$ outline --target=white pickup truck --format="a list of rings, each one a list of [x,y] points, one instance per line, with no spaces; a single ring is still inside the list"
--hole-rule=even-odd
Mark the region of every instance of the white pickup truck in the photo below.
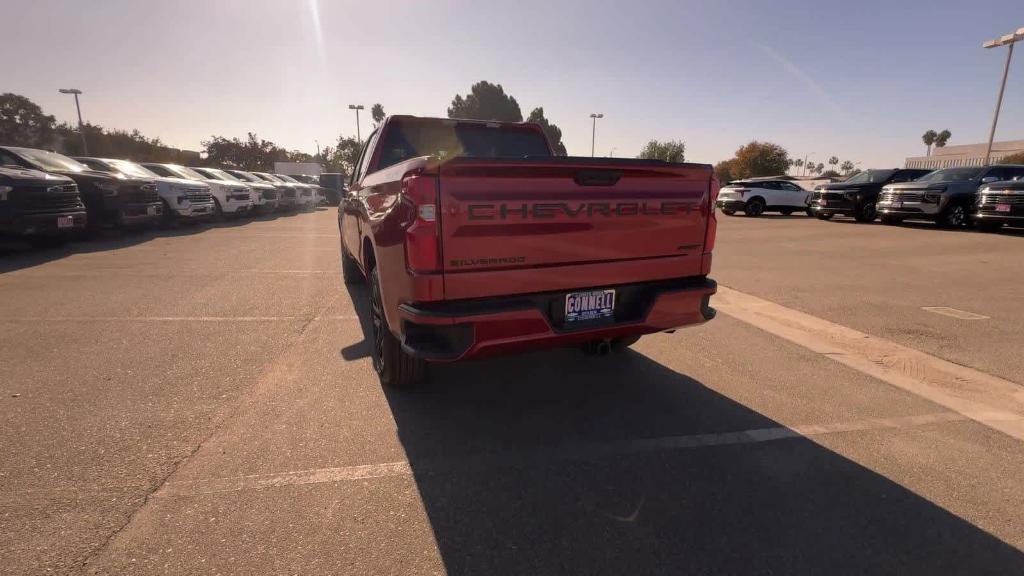
[[[229,215],[240,215],[249,212],[253,206],[250,188],[241,183],[233,183],[222,180],[209,178],[187,167],[175,164],[143,163],[144,167],[162,176],[181,178],[203,182],[209,186],[214,199],[214,208],[216,216]]]

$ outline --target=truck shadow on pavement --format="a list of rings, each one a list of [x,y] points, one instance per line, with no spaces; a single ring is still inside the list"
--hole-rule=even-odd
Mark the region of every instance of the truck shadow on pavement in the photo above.
[[[779,428],[779,423],[632,350],[597,359],[572,350],[558,350],[458,364],[432,366],[430,384],[415,392],[384,391],[448,574],[855,574],[1024,573],[1024,553],[881,475],[802,436],[762,442],[743,441],[743,431]],[[351,347],[345,359],[368,355],[370,326],[363,287],[349,287],[367,340]]]

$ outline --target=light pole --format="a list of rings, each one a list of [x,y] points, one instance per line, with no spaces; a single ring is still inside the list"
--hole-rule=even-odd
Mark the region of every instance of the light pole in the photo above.
[[[315,140],[317,152],[317,157],[319,158],[321,154],[321,152],[318,140],[316,138]]]
[[[70,89],[59,89],[59,92],[63,94],[72,94],[74,96],[78,118],[78,125],[83,148],[83,155],[88,157],[88,152],[85,134],[84,134],[82,118],[79,101],[79,95],[83,93],[80,89],[72,88]]]
[[[990,159],[990,155],[1004,91],[1013,52],[1014,44],[1019,41],[1024,40],[1024,27],[1018,29],[1013,33],[1005,35],[997,39],[988,41],[983,43],[983,48],[993,48],[1001,46],[1008,46],[1008,50],[1002,78],[987,146],[984,164],[988,164]]]
[[[592,119],[592,152],[591,156],[594,157],[595,144],[596,140],[596,120],[603,117],[603,113],[593,113],[589,115]]]
[[[359,111],[364,109],[364,105],[351,105],[351,104],[347,107],[352,110],[355,110],[356,114],[357,128],[357,140],[361,145],[361,137],[359,115]]]
[[[812,152],[811,154],[805,155],[803,165],[804,174],[805,176],[809,173],[807,161],[809,157],[813,156],[816,152]]]

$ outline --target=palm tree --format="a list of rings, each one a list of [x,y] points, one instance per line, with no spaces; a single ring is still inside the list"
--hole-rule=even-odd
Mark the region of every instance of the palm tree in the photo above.
[[[926,144],[927,150],[927,156],[930,156],[931,150],[932,145],[936,142],[938,135],[934,130],[927,130],[922,136],[922,141]]]
[[[802,168],[804,164],[804,163],[803,159],[799,159],[794,160],[793,165],[797,168]]]
[[[852,171],[855,165],[850,161],[848,160],[841,163],[840,167],[844,175],[849,174],[850,171]]]
[[[825,166],[824,163],[818,163],[816,167],[815,166],[815,171],[817,174],[821,174],[824,170]]]
[[[947,129],[938,133],[935,138],[934,144],[936,148],[944,147],[951,136],[951,132]]]
[[[828,163],[831,167],[832,170],[835,171],[835,167],[839,164],[839,159],[838,157],[833,155],[828,159]]]

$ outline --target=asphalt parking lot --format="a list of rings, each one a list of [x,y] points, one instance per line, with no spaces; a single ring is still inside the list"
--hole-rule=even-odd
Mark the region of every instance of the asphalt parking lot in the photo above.
[[[600,358],[562,350],[435,367],[425,390],[401,393],[381,390],[367,356],[365,290],[341,283],[334,210],[124,235],[47,252],[0,248],[0,573],[667,574],[1024,573],[1024,361],[1019,353],[1024,319],[1024,236],[821,221],[804,217],[721,218],[712,276],[722,284],[716,320],[699,328],[647,337],[624,354]]]

